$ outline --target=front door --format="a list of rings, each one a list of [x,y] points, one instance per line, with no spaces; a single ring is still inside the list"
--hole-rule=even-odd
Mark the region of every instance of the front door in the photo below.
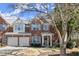
[[[50,36],[44,36],[44,46],[50,46]]]

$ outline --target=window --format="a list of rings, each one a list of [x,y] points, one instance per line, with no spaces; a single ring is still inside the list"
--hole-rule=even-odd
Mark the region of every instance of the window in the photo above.
[[[32,30],[41,30],[41,25],[39,24],[32,24]]]
[[[15,24],[14,28],[14,32],[25,32],[25,28],[24,24]]]
[[[25,30],[27,33],[30,29],[30,26],[29,25],[25,25]]]
[[[41,42],[41,37],[39,36],[33,36],[32,39],[32,44],[40,44]]]
[[[0,24],[0,30],[2,31],[6,30],[7,27],[6,24]]]
[[[43,30],[48,31],[49,29],[49,25],[47,24],[43,24]]]

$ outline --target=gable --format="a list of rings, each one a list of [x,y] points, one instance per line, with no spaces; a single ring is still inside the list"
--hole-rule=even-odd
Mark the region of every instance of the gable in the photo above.
[[[13,26],[13,32],[25,32],[25,22],[24,24],[23,20],[17,19],[18,20],[14,21]]]
[[[23,23],[23,21],[19,19],[18,19],[14,21],[13,24],[14,26],[14,24],[18,24]]]

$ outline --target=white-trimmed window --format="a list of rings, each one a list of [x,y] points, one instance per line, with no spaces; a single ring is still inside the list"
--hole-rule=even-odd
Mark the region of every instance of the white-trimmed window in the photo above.
[[[0,24],[0,30],[3,31],[7,29],[7,25],[5,24]]]
[[[41,44],[41,37],[39,36],[32,36],[32,44]]]
[[[23,24],[15,24],[14,27],[14,32],[25,32],[25,25]]]
[[[31,28],[33,29],[31,30],[41,30],[41,25],[39,24],[32,24]]]

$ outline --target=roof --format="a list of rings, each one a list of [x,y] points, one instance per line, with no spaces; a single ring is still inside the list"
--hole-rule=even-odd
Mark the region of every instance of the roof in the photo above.
[[[16,16],[4,17],[3,15],[4,20],[9,24],[12,25],[13,23],[17,18]]]
[[[12,25],[15,20],[9,19],[5,19],[5,20],[8,24]]]
[[[45,35],[52,35],[54,33],[48,32],[43,32],[40,34]]]
[[[37,18],[33,18],[35,19],[32,19],[31,23],[35,23],[40,24],[43,22],[39,19]]]
[[[0,18],[0,24],[6,23],[7,25],[7,23],[1,16]]]
[[[21,23],[28,24],[30,23],[30,21],[24,20],[22,20],[18,18],[18,19],[13,22],[13,24],[17,23]]]
[[[24,20],[22,21],[26,24],[32,23],[29,21]]]
[[[6,32],[5,35],[31,35],[31,33],[24,33],[12,32]]]

